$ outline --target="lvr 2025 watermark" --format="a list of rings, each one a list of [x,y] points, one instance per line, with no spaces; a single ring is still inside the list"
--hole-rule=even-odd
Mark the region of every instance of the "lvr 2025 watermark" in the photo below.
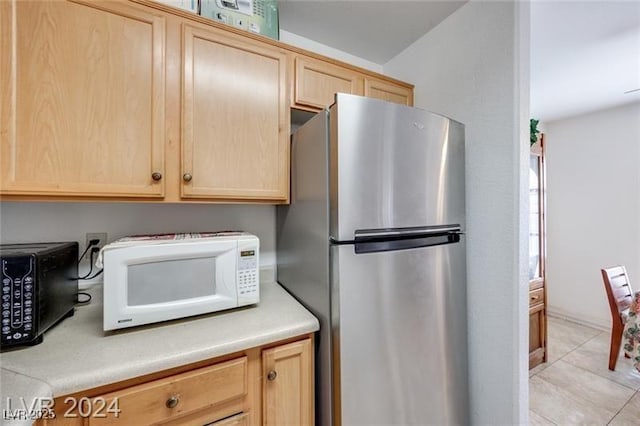
[[[5,420],[35,420],[39,418],[51,419],[56,417],[53,409],[54,403],[54,399],[49,397],[37,397],[27,401],[24,397],[15,398],[7,397],[6,400],[5,409],[3,409],[2,418]]]
[[[16,398],[6,397],[6,407],[3,411],[2,416],[3,420],[35,420],[40,418],[45,419],[53,419],[57,417],[54,399],[49,397],[37,397],[31,400],[27,400],[22,397]],[[68,397],[64,399],[65,410],[61,417],[68,418],[85,417],[106,418],[109,414],[112,417],[119,417],[121,411],[119,407],[119,403],[118,398],[114,398],[108,401],[102,397],[91,398],[85,397],[80,398]]]

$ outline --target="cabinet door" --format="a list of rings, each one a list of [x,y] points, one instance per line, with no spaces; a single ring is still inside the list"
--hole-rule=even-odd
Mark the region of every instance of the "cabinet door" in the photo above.
[[[376,78],[366,77],[364,85],[364,96],[375,98],[406,105],[413,106],[413,89],[395,84],[391,82],[375,79]]]
[[[289,127],[286,76],[286,55],[277,48],[231,35],[220,30],[194,26],[184,23],[183,27],[182,148],[182,198],[197,198],[275,200],[286,201],[288,197],[289,173]]]
[[[147,8],[138,5],[108,2],[54,1],[2,1],[0,5],[0,125],[1,155],[0,192],[5,193],[32,195],[141,196],[162,196],[165,191],[162,180],[164,131],[164,66],[165,20]]]
[[[326,62],[305,57],[299,56],[295,58],[295,89],[294,106],[312,107],[316,109],[321,109],[334,103],[334,97],[335,93],[346,93],[359,95],[363,94],[363,78],[355,72]]]
[[[312,339],[300,341],[263,351],[263,424],[268,425],[312,425],[314,421],[313,364]]]
[[[546,334],[545,313],[545,304],[538,304],[530,308],[529,337],[529,368],[532,368],[545,361],[546,356],[545,349]]]

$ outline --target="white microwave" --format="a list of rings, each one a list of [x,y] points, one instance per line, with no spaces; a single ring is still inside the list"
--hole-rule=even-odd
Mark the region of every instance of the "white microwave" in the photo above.
[[[103,266],[104,280],[103,288],[104,296],[103,326],[105,331],[214,312],[259,303],[259,240],[256,236],[242,232],[219,232],[221,233],[171,234],[126,237],[104,247],[98,261]]]

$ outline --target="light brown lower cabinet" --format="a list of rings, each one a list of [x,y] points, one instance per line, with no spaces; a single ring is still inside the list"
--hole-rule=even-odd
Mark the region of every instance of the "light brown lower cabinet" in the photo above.
[[[56,398],[54,403],[55,419],[41,419],[36,422],[36,426],[147,425],[170,425],[174,426],[199,425],[231,426],[252,425],[312,425],[314,417],[314,383],[313,336],[307,335],[300,338],[248,350],[235,354],[90,390]]]
[[[313,394],[313,378],[314,374],[312,358],[312,341],[308,339],[303,341],[296,342],[263,351],[262,358],[263,376],[267,378],[263,383],[263,406],[264,418],[263,425],[309,425],[313,424],[314,409],[313,404],[305,395]]]
[[[529,328],[529,368],[533,368],[541,363],[546,361],[546,323],[545,305],[542,301],[543,295],[535,291],[530,291],[530,306],[529,313],[530,317]],[[538,289],[543,292],[545,289]],[[537,301],[539,297],[539,303]]]

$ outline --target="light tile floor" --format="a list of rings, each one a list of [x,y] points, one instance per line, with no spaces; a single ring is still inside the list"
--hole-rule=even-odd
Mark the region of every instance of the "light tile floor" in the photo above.
[[[619,425],[640,426],[640,373],[633,367],[632,363],[621,354],[614,372],[608,370],[608,358],[610,333],[583,326],[553,317],[548,317],[548,362],[541,365],[530,371],[530,425]]]

